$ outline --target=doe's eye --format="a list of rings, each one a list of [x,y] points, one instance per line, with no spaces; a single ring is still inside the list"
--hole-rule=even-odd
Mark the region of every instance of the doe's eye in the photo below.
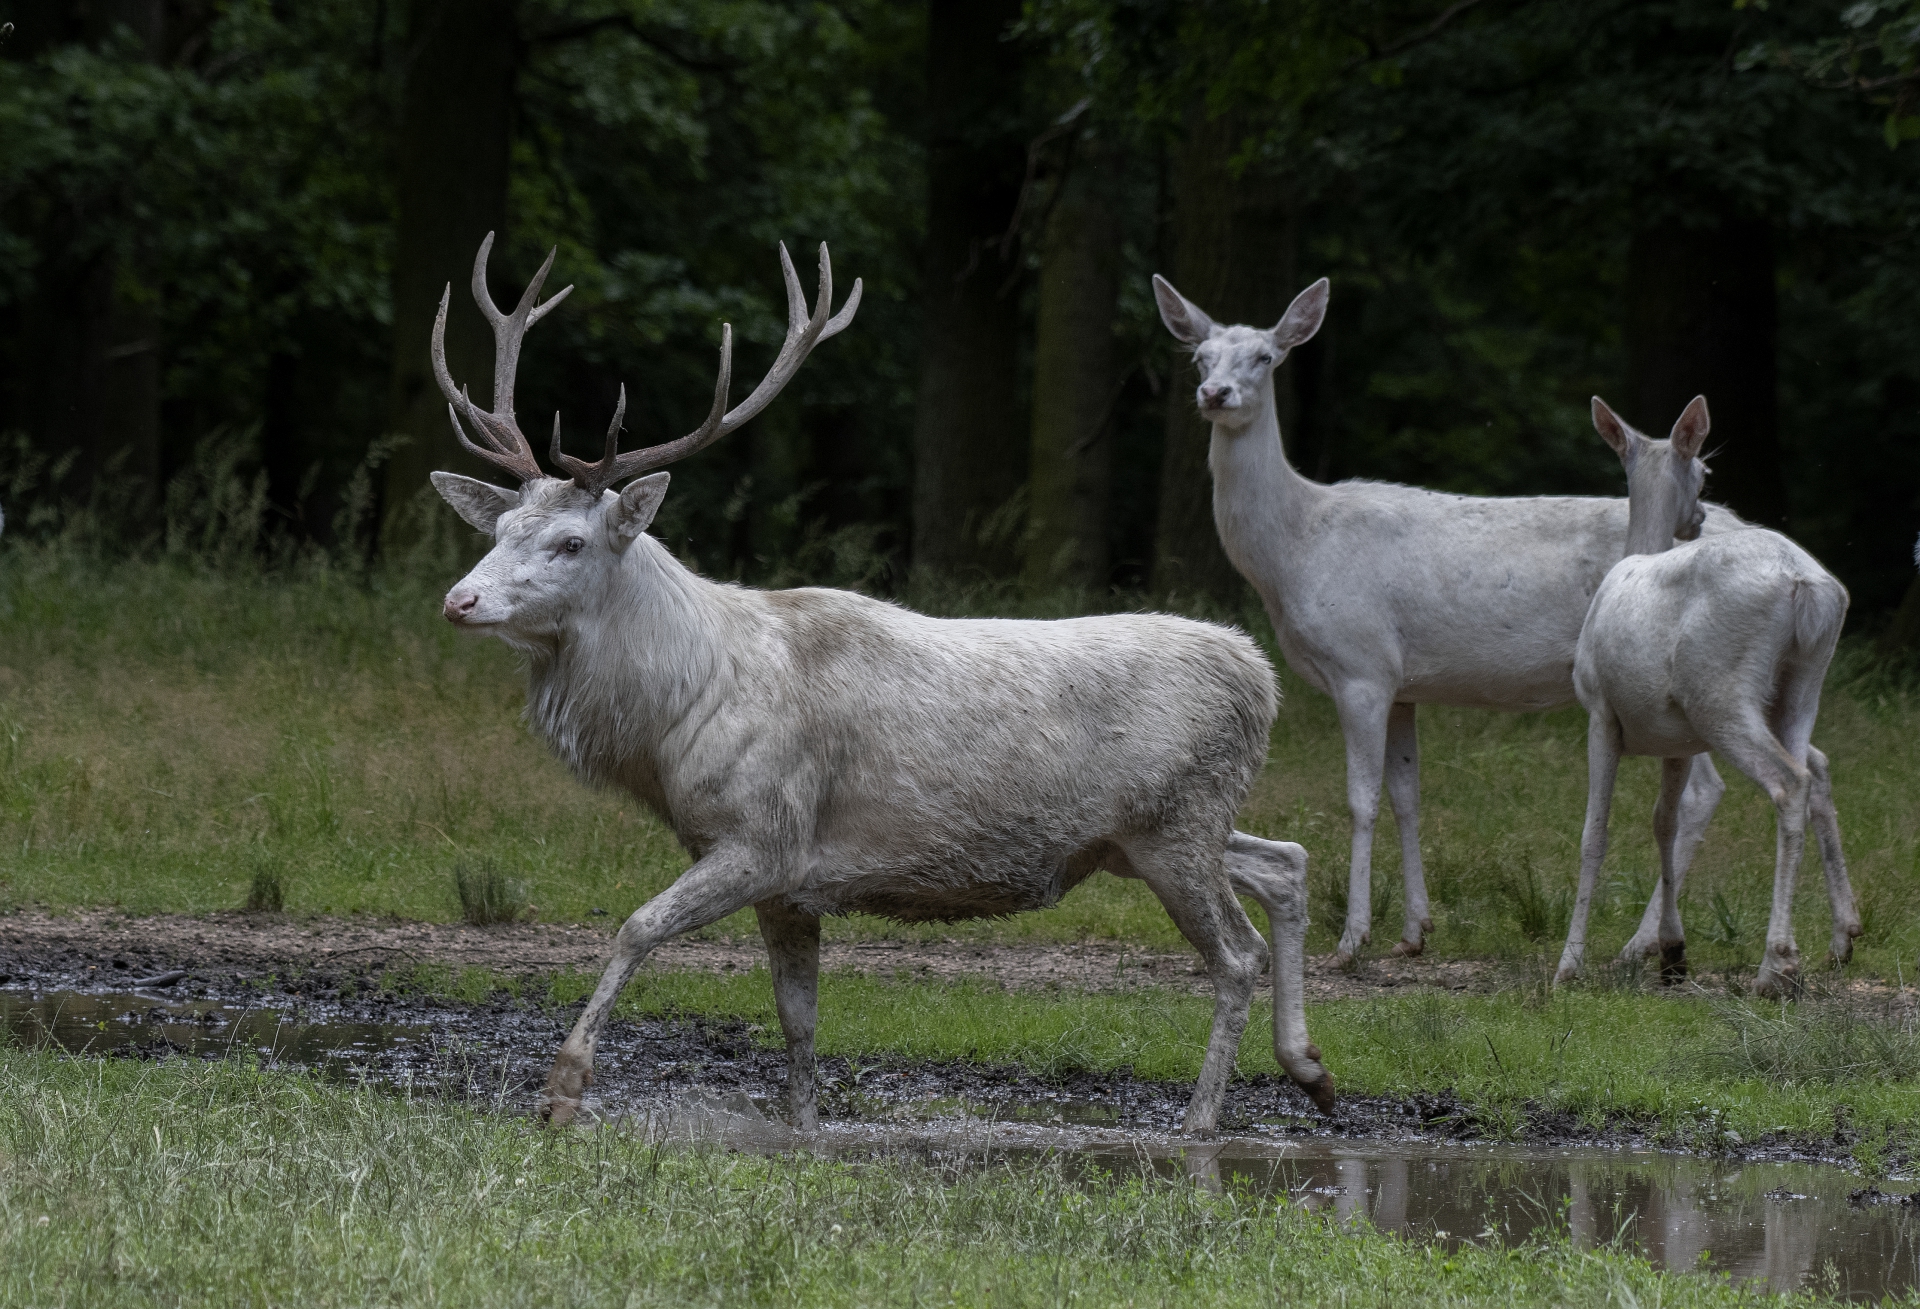
[[[584,548],[584,541],[578,537],[570,537],[565,542],[563,548],[567,554],[578,554]]]
[[[1269,365],[1273,363],[1273,355],[1262,353],[1258,358],[1257,362],[1263,366]]]

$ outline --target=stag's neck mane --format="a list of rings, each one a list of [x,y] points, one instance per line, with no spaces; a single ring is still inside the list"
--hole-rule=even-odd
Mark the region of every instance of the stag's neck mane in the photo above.
[[[754,644],[735,630],[747,617],[744,606],[727,600],[747,593],[708,581],[681,564],[655,538],[642,533],[606,575],[606,583],[552,644],[533,650],[529,659],[528,720],[568,765],[586,781],[628,789],[668,818],[674,760],[685,757],[687,744],[730,691],[733,667]]]

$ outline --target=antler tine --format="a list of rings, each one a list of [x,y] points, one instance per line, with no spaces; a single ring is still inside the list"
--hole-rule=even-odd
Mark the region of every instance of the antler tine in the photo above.
[[[464,388],[457,388],[446,365],[444,336],[450,300],[450,285],[444,293],[433,332],[432,359],[436,380],[449,403],[453,425],[463,447],[526,482],[544,476],[528,442],[518,427],[513,405],[513,392],[521,346],[527,329],[564,300],[573,288],[570,284],[543,303],[538,302],[539,293],[558,253],[555,246],[529,283],[511,315],[502,312],[492,298],[485,279],[494,234],[490,231],[481,243],[472,269],[471,289],[476,305],[491,327],[495,340],[493,409],[490,413],[475,406]],[[485,447],[469,439],[462,424],[463,417]]]
[[[623,427],[626,404],[625,388],[623,383],[619,389],[616,408],[607,433],[604,456],[598,461],[590,462],[567,455],[562,451],[560,414],[555,413],[550,459],[572,477],[576,484],[597,494],[622,475],[617,448],[619,434]]]
[[[731,326],[723,323],[719,367],[711,410],[699,428],[676,440],[623,454],[616,453],[618,413],[604,458],[592,464],[562,456],[555,443],[554,459],[574,474],[576,484],[597,493],[615,481],[658,468],[690,455],[744,425],[778,395],[818,342],[843,330],[853,319],[864,289],[858,279],[840,314],[829,316],[832,299],[831,265],[826,243],[820,245],[819,286],[815,306],[810,314],[790,257],[783,242],[779,251],[788,300],[788,324],[785,340],[766,376],[747,398],[731,410],[727,408],[731,376]]]

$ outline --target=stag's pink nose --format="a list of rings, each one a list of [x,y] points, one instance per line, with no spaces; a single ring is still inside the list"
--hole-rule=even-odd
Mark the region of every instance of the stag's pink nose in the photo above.
[[[1230,393],[1230,388],[1225,386],[1209,385],[1200,388],[1199,394],[1202,408],[1215,408],[1224,403]]]
[[[444,616],[451,622],[461,622],[469,616],[477,605],[479,597],[475,592],[462,590],[450,593],[445,600],[443,607]]]

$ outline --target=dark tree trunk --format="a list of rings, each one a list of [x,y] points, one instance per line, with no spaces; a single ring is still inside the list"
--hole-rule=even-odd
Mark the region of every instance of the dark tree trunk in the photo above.
[[[1279,320],[1295,292],[1294,256],[1296,225],[1285,181],[1249,172],[1235,177],[1228,166],[1243,132],[1233,117],[1209,118],[1197,109],[1190,117],[1187,138],[1172,167],[1171,281],[1219,323],[1270,326]],[[1164,598],[1196,597],[1231,605],[1242,593],[1242,583],[1220,546],[1212,511],[1212,484],[1207,462],[1210,427],[1199,418],[1194,404],[1195,374],[1183,350],[1170,359],[1152,590]],[[1290,370],[1283,368],[1275,378],[1282,426],[1291,417]]]
[[[1634,233],[1628,253],[1626,336],[1629,420],[1656,438],[1663,437],[1694,395],[1706,395],[1712,422],[1711,448],[1716,449],[1707,493],[1750,521],[1777,528],[1787,525],[1788,509],[1778,432],[1776,269],[1771,230],[1765,222],[1728,215],[1713,227],[1658,226]]]
[[[1117,383],[1113,331],[1117,303],[1122,231],[1104,184],[1105,159],[1092,144],[1083,144],[1069,167],[1046,223],[1036,324],[1025,579],[1032,586],[1102,587],[1108,582],[1107,525],[1110,473],[1110,418]]]
[[[119,512],[157,503],[161,468],[159,324],[149,296],[141,294],[137,253],[109,249],[75,250],[56,240],[53,248],[63,251],[47,264],[21,313],[16,334],[18,378],[13,397],[15,420],[50,454],[74,453],[76,457],[62,491],[83,500],[99,489],[107,495],[103,505]],[[101,44],[123,28],[134,34],[147,61],[162,62],[166,51],[166,5],[163,0],[104,0],[83,9],[49,4],[21,5],[9,55],[24,60],[64,42]]]
[[[1001,239],[1013,219],[1024,169],[1025,146],[1018,109],[1021,87],[1018,50],[1000,38],[1021,12],[1020,0],[931,0],[928,29],[928,209],[922,297],[926,312],[914,432],[913,567],[917,577],[947,580],[1011,574],[1018,565],[1018,533],[1004,530],[991,540],[982,531],[1019,490],[1027,464],[1026,427],[1019,409],[1018,342],[1021,327],[1013,250],[1002,253]]]
[[[407,439],[386,464],[384,518],[389,538],[412,531],[409,515],[434,469],[449,469],[499,478],[498,471],[466,455],[457,444],[428,361],[432,326],[444,288],[453,287],[446,346],[450,372],[483,407],[491,404],[492,336],[467,291],[473,258],[486,232],[497,233],[492,264],[498,285],[505,229],[513,91],[518,49],[512,0],[413,0],[405,52],[407,59],[398,155],[398,218],[393,270],[393,347],[388,430]]]

